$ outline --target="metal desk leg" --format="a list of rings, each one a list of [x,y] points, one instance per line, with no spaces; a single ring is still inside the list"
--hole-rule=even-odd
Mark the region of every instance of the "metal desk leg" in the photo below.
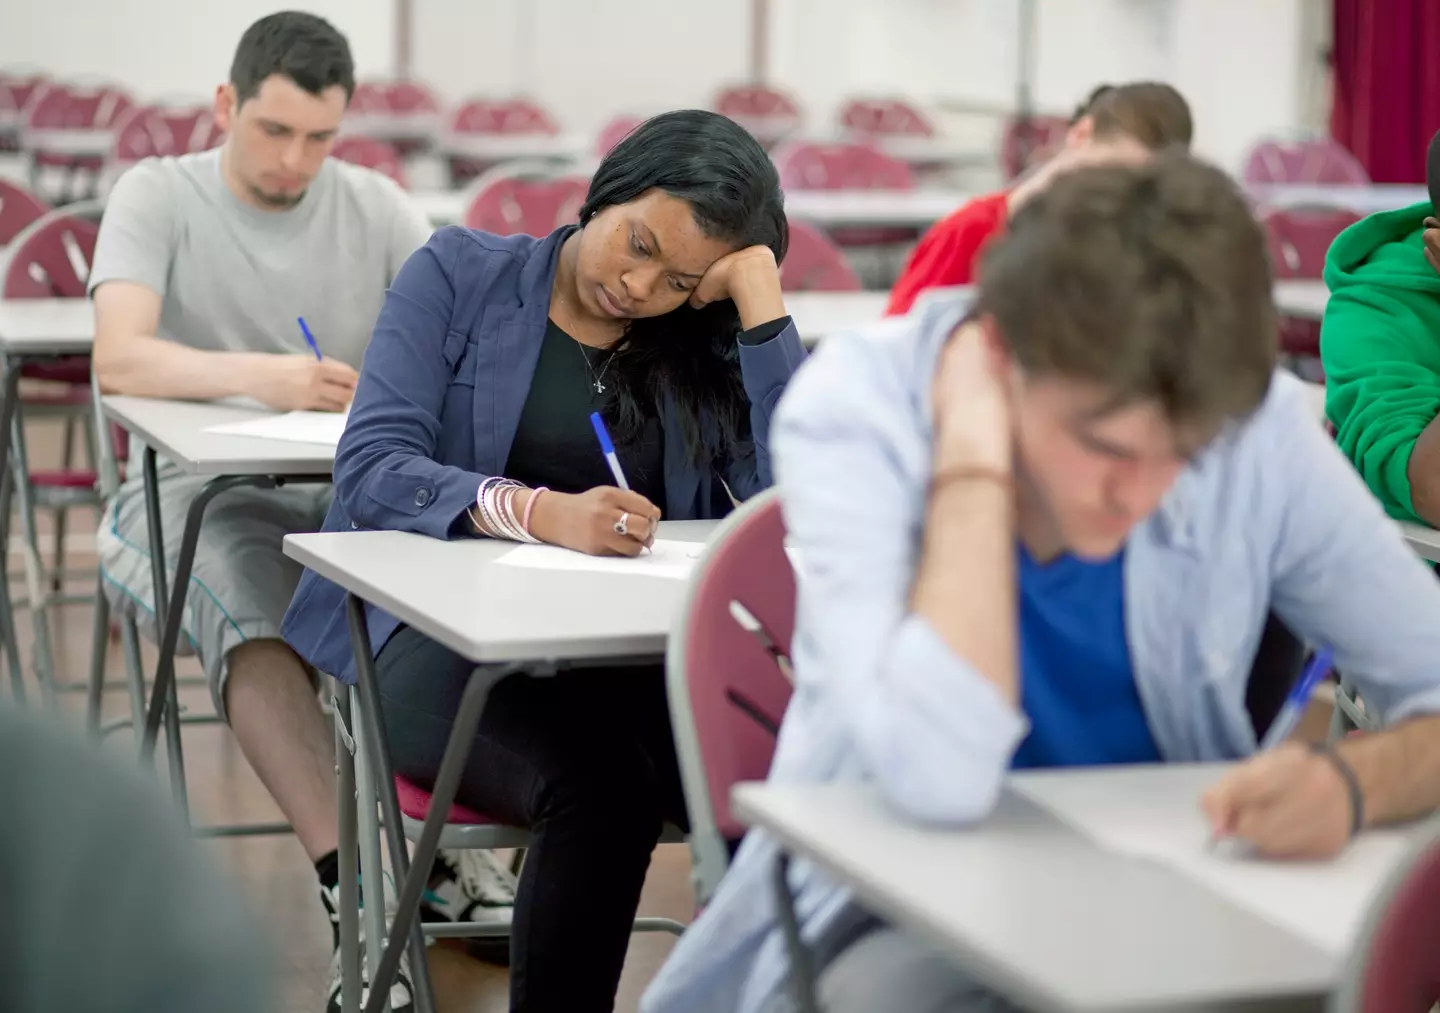
[[[782,850],[777,854],[772,873],[772,882],[777,910],[791,965],[790,981],[796,1006],[800,1013],[818,1013],[819,1009],[815,986],[815,975],[809,953],[802,940],[790,890],[788,878],[790,856]]]
[[[338,907],[342,989],[341,996],[342,1013],[360,1013],[361,975],[359,937],[359,880],[357,840],[358,806],[353,736],[348,732],[352,727],[349,687],[337,683],[334,689],[335,727],[339,812],[338,855]]]
[[[27,593],[34,637],[33,664],[43,700],[47,707],[55,706],[55,675],[48,622],[49,597],[43,561],[40,554],[32,487],[29,480],[21,418],[18,409],[11,414],[8,462],[11,473],[16,503],[21,521]]]
[[[419,905],[438,847],[439,838],[454,799],[475,732],[491,688],[502,679],[522,670],[518,665],[478,666],[466,685],[441,762],[422,832],[409,867],[418,871],[416,875],[405,874],[389,938],[378,970],[371,982],[371,994],[364,1013],[381,1013],[400,963],[402,948],[408,944],[413,948],[420,929],[417,919]],[[360,684],[370,683],[372,698],[362,692],[363,710],[377,714],[379,709],[370,707],[370,699],[378,699],[374,681],[374,664],[364,620],[363,603],[353,595],[347,597],[351,636]],[[387,757],[376,768],[387,826],[399,831],[399,808]],[[384,741],[381,735],[373,740],[378,744]],[[412,976],[420,969],[412,965]]]
[[[412,868],[394,781],[374,670],[374,660],[370,650],[368,628],[363,603],[353,595],[347,595],[347,614],[353,650],[356,652],[361,734],[358,739],[366,751],[365,757],[381,806],[383,825],[397,889],[402,890],[409,881]],[[408,940],[411,962],[411,979],[414,990],[417,1013],[435,1013],[435,998],[429,973],[423,929],[418,918],[413,918],[408,928]],[[427,885],[434,855],[426,864],[414,866],[422,886]],[[395,925],[391,926],[391,936],[398,936],[399,914]],[[373,968],[372,982],[378,981],[379,968]]]
[[[163,528],[159,499],[156,451],[147,445],[142,460],[143,485],[152,574],[154,605],[157,624],[163,623],[169,611]],[[167,752],[170,781],[177,803],[188,825],[188,796],[179,731],[178,713],[174,713],[172,720],[167,721]],[[148,724],[141,737],[140,752],[142,760],[149,762],[153,754],[158,725],[157,720],[153,731]],[[154,699],[168,705],[170,694],[160,686],[157,678]],[[157,667],[164,668],[163,649]]]
[[[9,668],[13,694],[17,703],[23,703],[25,699],[22,663],[17,641],[13,610],[9,593],[8,567],[9,545],[9,525],[12,495],[12,479],[9,462],[11,423],[17,413],[18,397],[19,363],[6,357],[0,357],[0,366],[3,370],[3,392],[0,396],[0,636],[3,640],[7,666]]]

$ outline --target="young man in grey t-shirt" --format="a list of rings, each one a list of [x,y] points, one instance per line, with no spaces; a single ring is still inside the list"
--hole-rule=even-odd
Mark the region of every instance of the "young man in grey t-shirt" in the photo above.
[[[228,82],[218,88],[214,112],[227,137],[221,148],[200,154],[142,161],[118,180],[107,203],[89,283],[97,314],[93,366],[102,388],[109,393],[193,400],[246,397],[277,409],[344,410],[349,404],[370,332],[389,284],[406,258],[429,238],[430,225],[400,188],[380,173],[327,158],[355,85],[347,41],[326,21],[308,14],[287,11],[260,19],[242,36]],[[301,570],[283,555],[281,541],[287,533],[319,530],[329,503],[330,488],[233,489],[216,497],[206,511],[187,594],[186,634],[208,674],[216,706],[317,867],[326,908],[335,920],[338,826],[332,733],[303,662],[281,639],[280,624]],[[101,562],[113,600],[149,619],[154,610],[144,500],[138,468],[105,513],[99,534]],[[472,905],[508,906],[513,880],[487,860],[460,888],[451,855],[439,863],[433,886],[441,916],[468,917]],[[206,481],[162,464],[159,476],[166,559],[176,560],[187,508]],[[305,318],[324,357],[317,360],[299,328]],[[394,1010],[409,1009],[411,997],[395,995]],[[329,997],[337,1004],[338,978]]]

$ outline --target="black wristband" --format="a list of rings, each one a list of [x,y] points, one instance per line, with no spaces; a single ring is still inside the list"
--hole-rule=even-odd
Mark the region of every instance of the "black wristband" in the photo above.
[[[1358,777],[1350,763],[1329,743],[1312,743],[1310,749],[1316,754],[1328,760],[1346,784],[1351,804],[1352,818],[1350,837],[1355,837],[1365,825],[1364,794]]]

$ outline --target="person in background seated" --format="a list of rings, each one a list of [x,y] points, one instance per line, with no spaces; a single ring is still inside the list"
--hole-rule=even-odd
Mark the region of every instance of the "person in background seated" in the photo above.
[[[430,226],[402,190],[380,173],[327,158],[354,88],[354,68],[347,41],[330,23],[308,14],[284,11],[254,22],[239,41],[228,81],[217,89],[214,115],[228,136],[220,149],[174,158],[146,159],[121,176],[108,199],[89,280],[97,322],[92,366],[105,393],[200,400],[245,396],[276,409],[345,410],[351,399],[361,357],[386,289],[405,259],[430,236]],[[326,487],[296,486],[276,489],[238,488],[218,495],[206,513],[188,589],[185,633],[203,664],[218,710],[317,867],[323,903],[336,929],[338,820],[331,724],[318,705],[312,674],[280,637],[280,621],[300,571],[281,551],[285,534],[318,529],[331,498]],[[154,616],[150,553],[141,474],[137,466],[103,515],[97,541],[106,588],[116,606]],[[453,854],[437,875],[431,917],[460,917],[475,903],[509,905],[508,873],[488,862],[488,890],[462,890]],[[159,481],[165,558],[174,566],[188,506],[208,479],[183,475],[161,459]],[[325,358],[309,350],[296,317],[306,319]],[[332,973],[331,1004],[338,1002],[338,959]],[[408,1008],[397,990],[396,1011]]]
[[[154,777],[40,714],[0,707],[0,880],[0,1009],[13,1013],[266,1013],[276,1009],[274,965],[256,922],[184,827]]]
[[[1323,319],[1320,350],[1326,385],[1326,414],[1335,427],[1338,444],[1392,517],[1440,528],[1440,342],[1440,222],[1435,217],[1435,202],[1440,193],[1440,137],[1431,140],[1426,164],[1430,201],[1366,217],[1337,236],[1328,253],[1323,277],[1331,292]]]
[[[654,539],[658,520],[717,518],[771,483],[770,414],[805,353],[781,295],[779,272],[789,237],[777,172],[765,152],[742,127],[715,113],[681,110],[646,121],[608,153],[592,180],[579,222],[540,239],[445,228],[408,261],[388,295],[365,359],[354,406],[334,464],[336,497],[323,530],[394,529],[447,539],[485,537],[548,543],[591,554],[635,556]],[[459,786],[460,803],[532,833],[515,906],[510,1008],[517,1013],[599,1013],[611,1011],[648,862],[664,823],[687,823],[660,665],[626,665],[537,678],[514,674],[492,689]],[[368,622],[395,772],[427,788],[433,784],[473,663],[372,608]],[[285,637],[317,668],[355,679],[341,588],[307,571],[285,619]],[[592,411],[606,417],[630,490],[617,489],[590,424]]]
[[[1216,835],[1238,837],[1273,859],[1325,859],[1341,853],[1359,829],[1431,813],[1440,802],[1440,589],[1317,424],[1299,380],[1277,370],[1277,338],[1264,236],[1241,192],[1222,171],[1172,152],[1136,165],[1089,166],[1061,176],[1019,208],[984,260],[975,303],[940,302],[874,333],[829,339],[795,381],[776,415],[775,452],[790,541],[802,561],[793,652],[797,687],[784,721],[771,775],[776,781],[871,781],[901,818],[952,828],[984,821],[1013,767],[1241,760],[1197,801]],[[643,1013],[785,1013],[789,964],[772,902],[773,838],[752,831],[708,908],[684,935],[642,1002]],[[820,983],[829,1013],[887,1008],[916,1013],[1010,1008],[918,941],[877,921],[816,867],[797,862],[790,876],[805,939],[827,973]],[[1261,754],[1245,697],[1258,644],[1270,610],[1303,642],[1328,645],[1387,727],[1328,747],[1291,741]],[[874,991],[838,989],[861,977]]]
[[[924,289],[973,284],[980,254],[990,239],[1004,231],[1006,220],[1027,194],[1045,186],[1054,175],[1082,164],[1119,159],[1132,159],[1143,153],[1171,147],[1189,148],[1193,131],[1191,114],[1185,99],[1172,87],[1163,83],[1141,82],[1098,88],[1075,114],[1062,151],[1012,188],[972,200],[930,228],[920,240],[892,288],[886,315],[907,314]]]

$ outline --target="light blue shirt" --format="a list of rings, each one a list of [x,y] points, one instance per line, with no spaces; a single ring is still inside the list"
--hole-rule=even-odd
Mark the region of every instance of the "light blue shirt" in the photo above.
[[[924,619],[909,612],[907,598],[920,553],[932,448],[930,389],[938,352],[963,309],[950,301],[856,334],[831,337],[792,381],[771,433],[790,537],[802,561],[793,652],[798,683],[783,726],[771,776],[776,781],[871,780],[904,818],[956,827],[984,819],[995,801],[1027,722],[965,659],[953,653]],[[1278,373],[1263,404],[1247,422],[1218,439],[1183,472],[1158,509],[1130,535],[1124,550],[1125,622],[1139,696],[1162,758],[1171,762],[1228,760],[1253,753],[1257,745],[1245,704],[1246,682],[1269,609],[1306,641],[1332,643],[1338,665],[1388,721],[1440,710],[1440,584],[1415,555],[1320,427],[1297,379]],[[776,844],[760,832],[750,834],[711,903],[679,943],[642,1000],[643,1013],[757,1013],[789,972],[769,880]],[[824,940],[854,911],[848,891],[807,863],[795,862],[790,878],[805,939]]]

